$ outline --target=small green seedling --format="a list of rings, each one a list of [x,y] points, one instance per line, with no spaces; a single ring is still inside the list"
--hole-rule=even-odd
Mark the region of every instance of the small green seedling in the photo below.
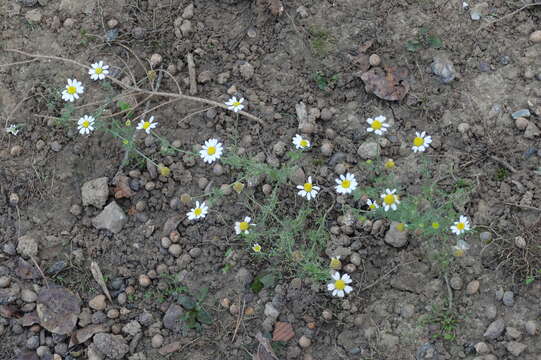
[[[184,308],[185,312],[181,317],[181,320],[186,328],[200,330],[203,325],[210,325],[212,322],[212,316],[204,309],[202,305],[208,294],[208,288],[202,288],[195,296],[186,292],[177,296],[179,304]]]

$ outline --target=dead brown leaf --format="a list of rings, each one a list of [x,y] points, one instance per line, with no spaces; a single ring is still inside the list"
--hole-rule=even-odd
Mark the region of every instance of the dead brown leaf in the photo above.
[[[127,198],[131,198],[134,194],[129,185],[129,179],[127,176],[121,175],[116,178],[116,185],[114,189],[114,195],[116,199]]]
[[[281,341],[286,342],[293,338],[295,335],[291,324],[287,322],[276,322],[274,329],[273,336],[273,341]]]
[[[70,334],[76,326],[81,304],[79,297],[63,287],[53,286],[47,288],[42,288],[39,294],[36,309],[37,314],[40,320],[40,325],[51,332],[59,334]]]
[[[405,97],[409,90],[408,77],[408,69],[390,66],[388,66],[383,69],[376,67],[362,74],[361,77],[365,85],[365,89],[368,93],[372,93],[383,100],[394,101],[400,101]]]

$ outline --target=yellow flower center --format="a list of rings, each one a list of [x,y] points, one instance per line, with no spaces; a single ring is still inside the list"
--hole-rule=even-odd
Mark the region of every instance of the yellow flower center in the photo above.
[[[143,129],[146,129],[144,130],[148,129],[151,125],[151,123],[147,121],[146,120],[143,124]]]
[[[303,138],[300,142],[300,146],[304,148],[304,147],[308,147],[309,145],[308,141],[304,139]]]
[[[401,232],[405,231],[406,226],[405,225],[404,223],[400,223],[396,225],[396,229]]]
[[[432,228],[435,229],[439,229],[440,225],[439,223],[435,222],[432,223]]]
[[[346,285],[345,281],[340,279],[335,281],[335,288],[338,290],[344,290]]]
[[[238,101],[235,102],[234,103],[233,101],[232,106],[237,107],[241,105],[242,104]]]
[[[369,207],[371,210],[376,209],[376,205],[377,204],[373,203],[369,205]]]
[[[380,121],[376,120],[374,120],[371,125],[371,127],[375,130],[380,130],[382,127],[382,123]]]
[[[128,145],[129,143],[129,141],[125,139],[125,140],[122,141],[124,145]]]
[[[103,73],[103,69],[99,67],[95,69],[95,74],[99,74],[98,75]]]
[[[460,230],[464,230],[465,228],[465,224],[463,222],[459,222],[456,226],[457,229]]]
[[[254,244],[253,249],[255,252],[260,252],[261,250],[261,246],[259,245],[255,245]]]
[[[343,180],[341,185],[342,187],[347,189],[350,188],[351,184],[351,181],[346,179],[344,180]]]
[[[460,257],[464,255],[465,253],[466,252],[462,249],[455,249],[454,254],[455,256]]]
[[[415,139],[413,141],[414,146],[418,147],[423,145],[424,143],[424,139],[420,137],[415,137]]]
[[[395,200],[395,195],[391,194],[387,194],[384,198],[384,202],[385,204],[390,205],[394,204]]]
[[[395,162],[393,160],[389,160],[385,163],[385,167],[391,169],[389,168],[394,168],[395,166]]]
[[[72,95],[76,93],[77,90],[75,86],[68,86],[67,89],[68,94]]]
[[[88,128],[90,124],[88,120],[84,120],[86,121],[83,121],[82,125],[84,128]]]
[[[314,186],[310,183],[305,183],[303,187],[304,187],[304,191],[309,192],[311,192],[313,187]]]
[[[330,263],[330,267],[337,270],[341,268],[341,261],[337,258],[332,257]]]
[[[248,222],[242,221],[244,222],[240,222],[239,227],[241,231],[245,231],[249,229],[249,225],[250,226]]]
[[[211,146],[207,148],[207,154],[210,155],[214,155],[216,152],[216,147],[212,146]]]
[[[200,216],[203,212],[203,209],[201,208],[196,208],[194,211],[194,213],[196,216]]]

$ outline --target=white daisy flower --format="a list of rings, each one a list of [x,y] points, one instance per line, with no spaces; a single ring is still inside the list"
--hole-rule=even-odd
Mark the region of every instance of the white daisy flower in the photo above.
[[[470,249],[470,245],[468,243],[461,239],[462,240],[458,240],[456,245],[454,246],[453,247],[453,254],[458,257],[464,256],[465,252],[466,251]]]
[[[208,139],[204,144],[199,152],[202,159],[209,164],[215,161],[221,157],[223,153],[223,145],[216,139]]]
[[[232,97],[229,101],[224,104],[227,105],[229,110],[232,110],[233,112],[237,112],[241,111],[244,107],[244,105],[242,103],[244,102],[244,98],[240,98],[238,101],[236,97]]]
[[[262,247],[257,243],[256,243],[252,246],[252,250],[257,253],[260,253],[262,249]]]
[[[83,135],[87,135],[94,130],[94,126],[95,118],[91,116],[87,115],[85,115],[78,120],[78,129],[79,133]]]
[[[91,65],[91,69],[89,69],[88,73],[90,76],[92,80],[103,80],[109,73],[109,66],[104,64],[103,60],[98,62]]]
[[[418,133],[420,132],[416,132],[416,136],[413,141],[412,151],[416,152],[424,152],[429,146],[432,141],[431,136],[426,135],[426,132],[422,131],[424,132]]]
[[[137,130],[141,130],[142,129],[148,134],[150,134],[151,130],[155,128],[158,124],[158,122],[154,122],[154,116],[152,116],[147,120],[149,121],[142,120],[139,122],[136,128]]]
[[[296,134],[292,141],[296,148],[301,150],[309,148],[310,146],[311,145],[309,140],[303,138],[301,135],[297,134]]]
[[[450,228],[453,233],[457,235],[460,235],[466,231],[470,231],[470,224],[468,218],[462,215],[459,217],[459,221],[453,223],[455,224],[450,227]]]
[[[349,285],[352,281],[348,274],[343,274],[341,277],[339,272],[335,272],[332,274],[332,278],[334,281],[328,284],[328,291],[332,291],[332,296],[344,297],[344,295],[349,293],[354,289]]]
[[[83,87],[81,82],[80,82],[75,79],[69,79],[68,78],[67,83],[65,90],[63,90],[62,95],[62,99],[66,101],[72,102],[79,98],[79,94],[83,94],[84,90],[84,87]]]
[[[19,132],[18,126],[14,124],[10,125],[5,128],[6,133],[10,134],[14,136],[16,136]]]
[[[345,176],[340,174],[340,178],[339,178],[335,180],[337,184],[336,189],[337,193],[342,194],[348,194],[354,191],[358,185],[354,175],[348,172]]]
[[[242,234],[249,234],[250,227],[254,226],[257,224],[250,223],[251,219],[250,217],[246,216],[242,222],[235,222],[235,231],[237,235]]]
[[[367,123],[371,126],[366,130],[369,132],[373,132],[378,135],[383,135],[383,133],[387,131],[387,128],[391,125],[387,123],[386,122],[386,117],[382,115],[375,117],[374,119],[370,118],[367,119]]]
[[[208,212],[208,207],[204,202],[200,204],[199,201],[196,201],[196,206],[192,209],[186,214],[189,220],[197,220],[205,217]]]
[[[318,186],[314,186],[312,183],[312,179],[310,175],[307,182],[303,185],[299,185],[298,184],[297,189],[299,189],[298,195],[304,197],[308,200],[310,200],[315,197],[320,189],[320,187]]]
[[[397,209],[397,205],[400,204],[399,197],[398,195],[395,195],[396,191],[396,189],[391,190],[387,188],[385,194],[381,194],[382,202],[382,207],[383,205],[385,211],[389,211],[389,209],[395,210]]]
[[[370,200],[372,199],[368,199],[366,202],[370,210],[374,210],[378,208],[379,208],[379,206],[377,202],[375,201]]]

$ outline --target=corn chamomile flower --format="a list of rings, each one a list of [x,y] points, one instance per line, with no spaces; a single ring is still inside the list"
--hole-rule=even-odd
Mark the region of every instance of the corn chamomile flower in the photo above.
[[[10,134],[14,136],[16,136],[19,132],[18,126],[14,124],[10,125],[5,128],[6,133]]]
[[[466,216],[461,215],[459,219],[460,220],[456,222],[450,227],[451,231],[457,235],[460,235],[466,231],[470,231],[470,225],[469,221]]]
[[[250,227],[254,226],[257,224],[250,223],[251,219],[250,217],[246,216],[242,222],[235,222],[235,231],[237,235],[242,234],[249,234]]]
[[[85,115],[78,120],[78,129],[79,133],[83,135],[87,135],[94,130],[94,126],[95,118],[91,116],[87,115]]]
[[[387,131],[387,128],[391,125],[387,123],[386,122],[386,117],[382,115],[375,117],[374,119],[370,118],[366,119],[367,123],[371,126],[366,130],[369,132],[373,132],[378,135],[383,135],[383,133]]]
[[[431,225],[434,230],[438,230],[440,228],[440,224],[437,222],[432,222],[432,224]]]
[[[79,98],[79,94],[83,94],[84,90],[84,87],[83,87],[81,82],[80,82],[75,79],[69,79],[68,78],[67,83],[65,90],[63,90],[62,95],[62,99],[66,101],[72,102]]]
[[[256,253],[260,253],[262,249],[261,245],[260,245],[257,243],[256,243],[252,246],[252,250]]]
[[[151,130],[155,128],[158,124],[158,122],[154,122],[154,116],[151,116],[148,120],[144,120],[142,119],[138,124],[136,128],[138,130],[143,130],[148,134],[150,134]]]
[[[424,152],[429,146],[432,141],[431,136],[428,136],[424,131],[420,133],[416,131],[416,136],[413,141],[412,151],[416,152]]]
[[[385,193],[381,194],[382,202],[382,207],[383,205],[385,211],[389,211],[390,209],[395,210],[397,209],[397,205],[400,204],[399,197],[398,195],[395,195],[396,191],[396,189],[391,190],[387,188]]]
[[[335,180],[337,184],[336,189],[337,193],[342,194],[348,194],[354,191],[358,185],[354,175],[348,172],[345,176],[340,174],[340,178],[339,178]]]
[[[199,151],[200,155],[204,162],[211,163],[215,161],[221,157],[223,153],[223,144],[219,143],[217,139],[210,139],[205,142],[201,150]]]
[[[186,214],[189,220],[197,220],[205,217],[208,212],[208,206],[204,203],[206,202],[200,203],[197,200],[194,208],[192,209]]]
[[[458,257],[464,256],[465,252],[466,251],[470,249],[470,245],[466,242],[463,240],[458,240],[456,245],[454,246],[453,247],[453,254]]]
[[[91,65],[91,67],[88,72],[92,80],[103,80],[109,73],[109,66],[104,64],[102,60]]]
[[[330,261],[330,265],[329,265],[331,269],[336,270],[340,270],[342,266],[342,264],[340,260],[340,256],[335,256],[337,257],[332,257]]]
[[[349,293],[354,289],[349,285],[352,281],[348,274],[343,274],[341,277],[339,272],[335,272],[332,276],[333,281],[327,285],[328,291],[332,291],[332,296],[344,297],[344,295]]]
[[[373,200],[369,199],[366,202],[367,206],[368,204],[369,210],[375,210],[379,208],[379,206],[376,201],[371,201]]]
[[[310,200],[315,197],[320,189],[320,187],[318,186],[313,185],[311,176],[309,176],[307,182],[303,185],[299,185],[298,184],[297,189],[299,189],[298,195],[304,197],[308,200]]]
[[[310,146],[311,145],[309,140],[303,138],[301,135],[297,134],[296,134],[292,141],[296,148],[299,149],[303,150],[309,148]]]
[[[237,112],[241,111],[244,107],[244,105],[242,103],[244,102],[244,98],[240,98],[238,101],[236,97],[232,97],[229,101],[224,104],[227,105],[229,110],[232,110],[233,112]]]

